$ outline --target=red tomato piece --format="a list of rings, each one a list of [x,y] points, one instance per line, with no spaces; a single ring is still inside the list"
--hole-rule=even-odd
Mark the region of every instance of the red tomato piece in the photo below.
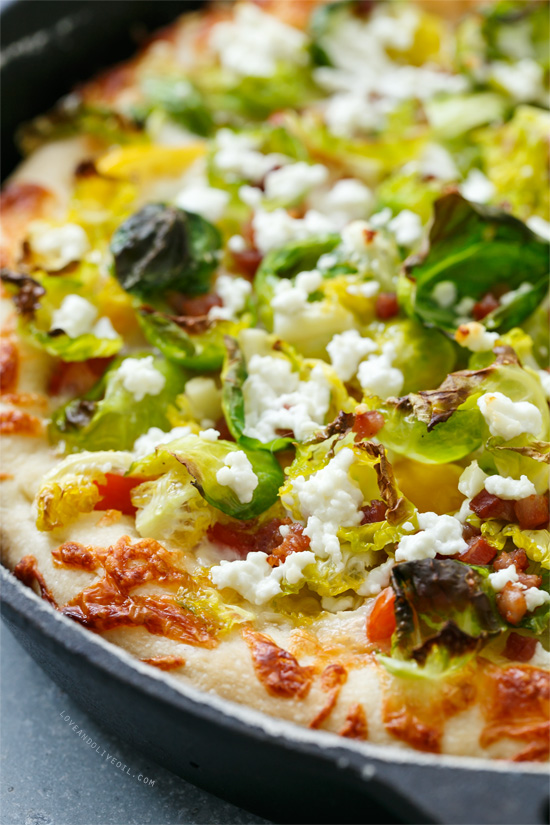
[[[514,632],[510,632],[504,651],[504,656],[510,660],[522,662],[527,662],[533,657],[537,642],[536,638],[524,636]]]
[[[468,549],[458,556],[458,559],[469,564],[480,565],[485,565],[490,563],[497,553],[497,549],[488,542],[483,537],[476,537],[470,543]]]
[[[126,515],[135,515],[136,509],[131,501],[131,491],[137,486],[143,482],[143,479],[123,476],[111,473],[106,473],[106,483],[102,485],[95,482],[101,496],[101,500],[95,505],[94,509],[102,511],[112,509],[117,510]]]
[[[253,279],[262,260],[262,254],[256,249],[246,249],[241,251],[232,251],[231,255],[233,259],[235,268],[237,272],[250,280]]]
[[[209,293],[209,294],[192,297],[179,294],[174,294],[170,296],[172,304],[178,313],[187,317],[201,317],[206,316],[211,308],[218,306],[222,306],[223,303],[220,297],[215,293]]]
[[[372,609],[367,618],[367,634],[369,641],[376,642],[388,641],[395,630],[396,624],[394,608],[395,600],[395,593],[391,587],[386,587],[379,595],[376,600]]]
[[[390,292],[385,293],[381,293],[377,296],[375,306],[375,311],[378,318],[382,320],[386,320],[396,316],[399,312],[399,306],[396,293]]]
[[[356,434],[355,440],[357,441],[374,436],[384,425],[384,417],[380,412],[372,410],[356,413],[354,424],[352,429]]]
[[[548,497],[544,495],[532,495],[528,497],[514,502],[514,509],[521,528],[524,529],[534,529],[542,527],[548,523],[549,517],[549,510]]]

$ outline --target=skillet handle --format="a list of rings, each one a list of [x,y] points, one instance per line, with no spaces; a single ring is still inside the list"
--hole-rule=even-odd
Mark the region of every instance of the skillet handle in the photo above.
[[[516,768],[507,768],[506,763],[498,763],[493,767],[469,767],[388,762],[369,758],[348,751],[346,755],[354,772],[368,794],[378,799],[401,821],[410,823],[448,825],[519,825],[544,825],[549,822],[550,806],[550,783],[546,771],[526,772]]]

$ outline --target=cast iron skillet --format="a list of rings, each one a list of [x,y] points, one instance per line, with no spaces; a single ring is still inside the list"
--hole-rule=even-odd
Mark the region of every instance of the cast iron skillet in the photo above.
[[[1,566],[2,616],[18,640],[61,688],[68,692],[94,719],[175,773],[233,803],[278,822],[311,823],[497,823],[501,825],[545,823],[550,813],[546,769],[468,759],[455,759],[349,742],[330,734],[306,730],[187,687],[181,687],[53,610]],[[182,11],[201,4],[176,0],[47,0],[2,2],[2,153],[4,177],[18,160],[12,136],[20,122],[45,110],[78,81],[90,76],[95,70],[129,56],[136,46],[128,32],[162,26]]]

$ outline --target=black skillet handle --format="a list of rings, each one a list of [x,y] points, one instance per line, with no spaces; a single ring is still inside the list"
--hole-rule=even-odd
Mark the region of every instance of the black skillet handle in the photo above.
[[[437,823],[443,825],[541,825],[549,823],[550,809],[550,783],[548,774],[544,769],[528,771],[499,762],[487,767],[464,767],[445,764],[435,765],[389,762],[365,758],[362,754],[348,752],[349,769],[364,786],[365,793],[378,799],[402,821],[413,823]]]

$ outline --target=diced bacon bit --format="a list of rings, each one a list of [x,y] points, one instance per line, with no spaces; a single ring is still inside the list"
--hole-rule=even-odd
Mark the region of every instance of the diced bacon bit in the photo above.
[[[164,671],[170,671],[178,669],[185,665],[185,659],[181,657],[173,655],[169,655],[165,656],[161,656],[141,659],[142,662],[158,668]]]
[[[345,723],[339,733],[340,736],[350,739],[364,741],[368,739],[368,725],[366,715],[363,707],[359,702],[351,706],[346,717]]]
[[[80,362],[68,362],[58,361],[50,378],[48,388],[49,394],[54,396],[61,395],[79,396],[87,393],[98,381],[102,376],[111,362],[113,358],[95,358]]]
[[[362,412],[356,412],[355,419],[353,424],[352,431],[356,433],[355,440],[357,442],[364,439],[368,439],[376,435],[384,425],[385,421],[383,416],[380,412],[373,410],[369,410]]]
[[[547,495],[532,495],[528,497],[514,502],[514,510],[521,529],[534,529],[543,527],[549,522],[549,504]]]
[[[242,635],[250,649],[256,675],[268,693],[275,696],[286,698],[304,698],[310,690],[313,677],[313,668],[301,666],[296,659],[287,651],[279,647],[270,637],[245,628]]]
[[[372,500],[369,504],[362,508],[363,516],[361,523],[362,525],[372,523],[380,522],[385,520],[387,509],[387,504],[381,500]]]
[[[497,549],[482,537],[475,537],[469,544],[468,549],[457,557],[460,561],[476,565],[487,565],[492,561],[497,553]]]
[[[67,542],[52,550],[52,554],[54,565],[61,566],[67,566],[90,571],[97,569],[99,562],[98,556],[91,547],[86,547],[76,542]]]
[[[252,281],[259,267],[263,257],[260,251],[255,249],[246,249],[242,251],[231,251],[231,255],[233,262],[235,272]]]
[[[527,606],[525,597],[523,591],[509,581],[500,593],[497,593],[496,598],[497,607],[500,613],[507,622],[515,626],[521,621],[527,611]]]
[[[327,701],[309,725],[311,729],[318,729],[330,714],[335,705],[339,695],[341,688],[347,679],[347,670],[340,664],[336,663],[327,666],[321,674],[321,689],[329,694]]]
[[[511,632],[507,640],[504,652],[504,656],[512,661],[527,662],[532,658],[537,644],[537,639],[533,637],[524,636],[514,632]]]
[[[42,421],[38,418],[24,411],[15,409],[5,410],[0,412],[0,433],[8,435],[20,435],[24,436],[37,437],[42,435],[44,431],[44,426]]]
[[[19,353],[16,344],[7,338],[0,338],[0,393],[14,392],[17,381],[19,362]]]
[[[126,515],[135,515],[137,508],[132,504],[131,497],[131,491],[145,480],[141,478],[127,477],[111,473],[105,473],[106,482],[102,485],[94,481],[102,498],[95,505],[94,510],[108,510],[115,509]]]
[[[36,558],[31,555],[25,555],[14,568],[14,575],[25,585],[31,588],[36,584],[39,589],[41,597],[51,605],[57,608],[57,603],[47,585],[43,576],[39,570]]]
[[[223,303],[220,297],[214,293],[194,297],[190,297],[179,293],[172,293],[168,295],[168,300],[170,304],[177,313],[185,317],[202,317],[206,316],[211,308],[216,307],[220,307]]]
[[[378,318],[382,320],[387,320],[399,314],[399,306],[396,293],[390,292],[385,293],[379,293],[376,299],[375,308],[375,312]]]
[[[498,298],[494,296],[490,291],[479,300],[475,303],[472,309],[472,316],[476,321],[480,321],[500,306],[500,302]]]
[[[391,637],[396,628],[395,611],[395,594],[392,587],[386,587],[378,596],[371,611],[367,617],[367,636],[370,642],[387,642]]]
[[[484,489],[470,501],[470,509],[480,518],[485,520],[490,518],[497,519],[501,519],[510,522],[516,521],[513,501],[503,499],[491,494]]]
[[[302,525],[295,523],[289,524],[289,532],[276,547],[272,550],[271,555],[268,556],[267,561],[272,567],[276,567],[285,561],[287,557],[293,553],[307,551],[310,546],[310,538],[304,535]]]
[[[503,737],[509,737],[527,740],[529,745],[549,742],[550,724],[548,720],[548,705],[550,698],[550,672],[526,665],[511,665],[504,667],[489,666],[483,671],[479,693],[486,722],[480,736],[481,747],[486,747]]]
[[[477,527],[466,522],[465,522],[463,526],[462,532],[462,536],[465,541],[470,542],[470,540],[480,535],[480,529]]]
[[[243,558],[254,549],[254,536],[246,530],[246,523],[242,525],[230,523],[217,522],[208,528],[207,535],[208,539],[212,542],[224,546],[229,547],[238,552]]]
[[[521,549],[515,549],[510,552],[501,552],[493,562],[493,566],[496,571],[504,569],[513,564],[518,572],[522,572],[527,569],[529,562],[525,550]]]
[[[220,440],[235,442],[235,438],[229,429],[225,416],[222,415],[215,423],[214,427],[220,434]]]

